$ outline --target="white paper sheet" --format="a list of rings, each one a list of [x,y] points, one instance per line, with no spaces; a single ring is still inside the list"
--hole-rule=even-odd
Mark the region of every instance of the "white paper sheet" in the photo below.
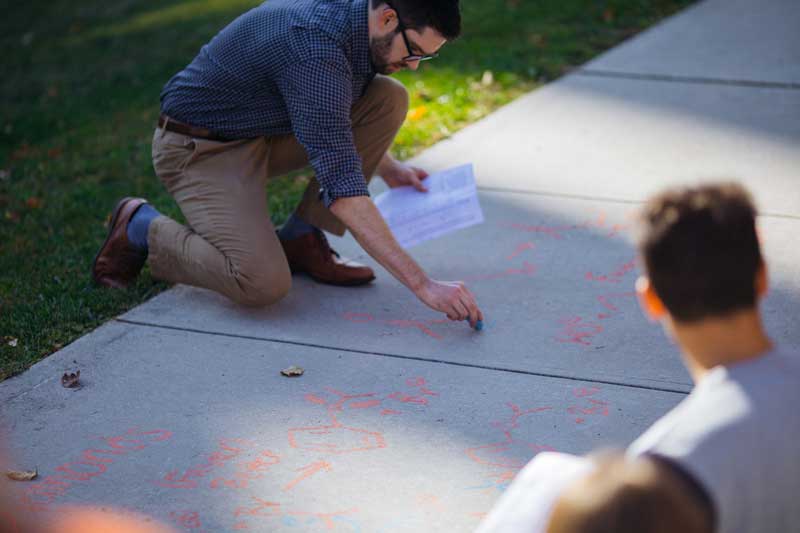
[[[551,513],[560,495],[570,484],[587,475],[595,468],[594,462],[586,457],[554,452],[541,452],[520,472],[479,527],[476,533],[546,533]]]
[[[375,198],[375,203],[401,246],[407,248],[450,233],[454,231],[482,223],[484,219],[478,198],[472,163],[432,174],[422,182],[430,190],[426,193],[417,191],[411,187],[391,189]]]

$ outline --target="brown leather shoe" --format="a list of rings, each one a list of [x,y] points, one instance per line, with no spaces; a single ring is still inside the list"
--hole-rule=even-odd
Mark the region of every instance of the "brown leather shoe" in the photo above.
[[[355,286],[368,283],[376,279],[373,270],[369,267],[341,257],[335,250],[331,249],[326,237],[322,231],[317,230],[298,238],[281,242],[292,273],[306,273],[316,281],[327,284],[341,286]]]
[[[131,284],[138,275],[146,260],[147,254],[131,245],[127,237],[127,225],[135,211],[147,201],[141,198],[126,197],[119,201],[113,212],[107,237],[94,260],[92,268],[92,278],[98,284],[114,288],[124,288]]]

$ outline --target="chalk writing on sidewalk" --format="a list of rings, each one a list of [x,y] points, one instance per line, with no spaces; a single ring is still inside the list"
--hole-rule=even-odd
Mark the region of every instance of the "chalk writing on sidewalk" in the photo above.
[[[557,321],[562,325],[560,335],[555,338],[559,343],[573,343],[588,346],[592,345],[591,339],[604,331],[604,326],[598,322],[612,318],[621,313],[621,310],[612,302],[619,299],[630,299],[636,295],[635,291],[626,292],[614,293],[597,296],[596,299],[603,308],[602,312],[597,313],[590,319],[578,316],[564,318]]]
[[[312,463],[304,467],[297,469],[297,471],[302,473],[297,478],[293,480],[282,489],[286,491],[292,490],[297,484],[319,472],[332,470],[330,463],[323,461],[317,461],[319,462]]]
[[[131,428],[121,435],[101,438],[107,447],[91,448],[83,451],[80,459],[65,463],[55,468],[56,474],[46,476],[41,481],[28,486],[22,494],[19,502],[22,508],[31,511],[46,511],[49,505],[55,502],[69,492],[75,483],[87,483],[104,474],[111,464],[130,453],[142,450],[154,443],[162,442],[168,440],[172,437],[172,432],[160,429],[152,430],[141,430],[137,428]]]
[[[225,439],[219,442],[217,450],[208,456],[205,462],[192,467],[181,473],[178,471],[172,471],[167,473],[162,480],[154,482],[159,486],[167,488],[177,488],[192,489],[197,487],[200,479],[206,476],[214,470],[239,457],[245,450],[254,446],[253,443],[239,439]]]

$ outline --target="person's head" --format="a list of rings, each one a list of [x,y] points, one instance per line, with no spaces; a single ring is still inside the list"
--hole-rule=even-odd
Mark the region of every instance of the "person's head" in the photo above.
[[[547,533],[676,533],[710,533],[713,529],[713,512],[709,501],[693,481],[665,461],[646,456],[634,459],[618,455],[599,458],[597,468],[589,475],[581,478],[565,489],[558,499],[551,515]]]
[[[636,283],[645,311],[656,320],[668,319],[672,324],[696,324],[707,319],[723,319],[742,311],[755,310],[759,297],[766,292],[766,274],[756,231],[756,210],[749,193],[736,183],[718,183],[689,188],[679,188],[668,190],[650,199],[643,208],[641,216],[641,233],[638,246],[646,274]]]
[[[416,70],[421,61],[435,56],[444,44],[458,37],[461,30],[461,19],[458,0],[370,0],[369,28],[371,61],[376,72],[383,74],[390,74],[404,68]]]

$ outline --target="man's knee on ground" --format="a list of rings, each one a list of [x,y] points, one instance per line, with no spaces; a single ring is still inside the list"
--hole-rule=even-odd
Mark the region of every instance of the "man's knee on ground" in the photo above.
[[[263,307],[277,303],[285,297],[289,293],[292,283],[291,274],[287,267],[284,271],[280,271],[271,275],[265,275],[261,273],[252,276],[240,275],[237,278],[238,290],[230,296],[235,302],[241,305],[251,307]]]

